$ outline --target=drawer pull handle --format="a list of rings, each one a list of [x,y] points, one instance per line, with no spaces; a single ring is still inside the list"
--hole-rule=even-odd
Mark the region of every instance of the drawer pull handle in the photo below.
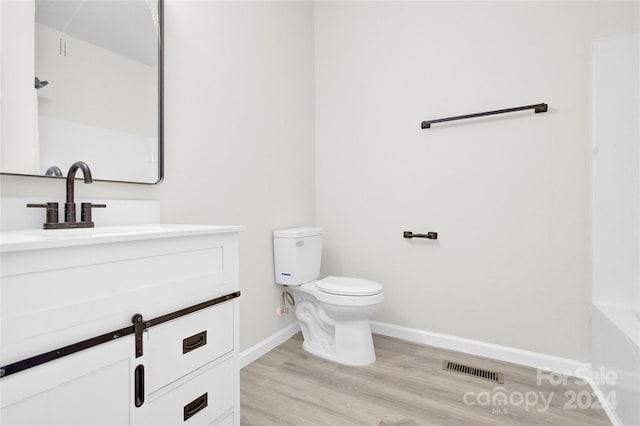
[[[141,407],[143,404],[145,399],[144,380],[144,365],[140,364],[135,368],[134,377],[134,398],[136,407]]]
[[[191,417],[196,414],[203,409],[208,406],[208,393],[205,393],[188,404],[184,408],[184,421],[188,420]]]
[[[190,337],[183,339],[183,355],[207,344],[207,330],[204,331]]]

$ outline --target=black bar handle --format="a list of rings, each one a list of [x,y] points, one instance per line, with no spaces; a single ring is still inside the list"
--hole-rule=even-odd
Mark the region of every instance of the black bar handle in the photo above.
[[[144,374],[144,365],[140,364],[135,368],[134,375],[134,402],[136,407],[141,407],[144,403],[145,398],[144,381],[145,381]]]
[[[206,330],[194,335],[183,339],[183,355],[207,344],[207,332]]]
[[[438,233],[436,232],[429,232],[426,234],[415,234],[411,231],[404,231],[403,236],[405,238],[421,238],[434,239],[438,239]]]
[[[548,108],[546,103],[537,104],[524,106],[504,109],[485,112],[450,117],[423,121],[421,124],[421,128],[424,129],[430,128],[432,123],[438,123],[442,122],[466,119],[484,116],[520,111],[524,110],[533,109],[535,113],[547,112]]]
[[[44,222],[48,224],[55,223],[59,223],[59,211],[57,202],[48,202],[44,203],[27,203],[25,207],[32,208],[46,208],[46,222]]]
[[[188,420],[188,419],[196,414],[205,408],[208,404],[208,393],[205,393],[186,405],[184,407],[184,421]]]
[[[105,204],[95,204],[88,202],[84,202],[82,203],[81,204],[81,222],[86,223],[88,223],[92,222],[92,209],[95,208],[105,208],[108,206]]]

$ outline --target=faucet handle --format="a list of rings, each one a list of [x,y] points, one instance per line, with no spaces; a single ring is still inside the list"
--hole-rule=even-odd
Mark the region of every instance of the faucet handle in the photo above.
[[[108,206],[105,204],[95,204],[87,202],[82,202],[81,205],[81,222],[86,223],[91,223],[92,221],[92,208],[105,208]]]
[[[59,222],[58,215],[58,202],[48,202],[44,203],[27,203],[25,207],[32,208],[46,208],[46,221],[44,225],[48,224],[57,223]]]

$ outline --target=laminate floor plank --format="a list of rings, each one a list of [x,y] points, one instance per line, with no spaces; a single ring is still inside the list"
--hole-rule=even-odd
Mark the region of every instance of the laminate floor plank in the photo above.
[[[302,349],[302,335],[298,334],[241,370],[241,426],[290,425],[294,426],[319,425],[356,426],[373,425],[479,425],[538,425],[553,426],[582,425],[611,425],[603,410],[584,407],[596,401],[591,388],[572,377],[541,373],[534,369],[504,362],[409,342],[384,336],[374,335],[377,361],[370,366],[352,367],[341,365],[310,355]],[[504,384],[443,370],[441,365],[445,359],[455,362],[504,373]]]

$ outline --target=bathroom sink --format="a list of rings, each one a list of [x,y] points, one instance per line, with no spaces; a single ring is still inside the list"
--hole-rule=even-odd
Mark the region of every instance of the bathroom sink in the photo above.
[[[2,232],[0,236],[0,251],[5,252],[79,245],[109,243],[121,241],[176,237],[197,234],[210,234],[239,231],[245,227],[237,226],[189,225],[181,224],[144,224],[142,225],[111,226],[87,228],[52,230],[36,229],[21,230]]]

